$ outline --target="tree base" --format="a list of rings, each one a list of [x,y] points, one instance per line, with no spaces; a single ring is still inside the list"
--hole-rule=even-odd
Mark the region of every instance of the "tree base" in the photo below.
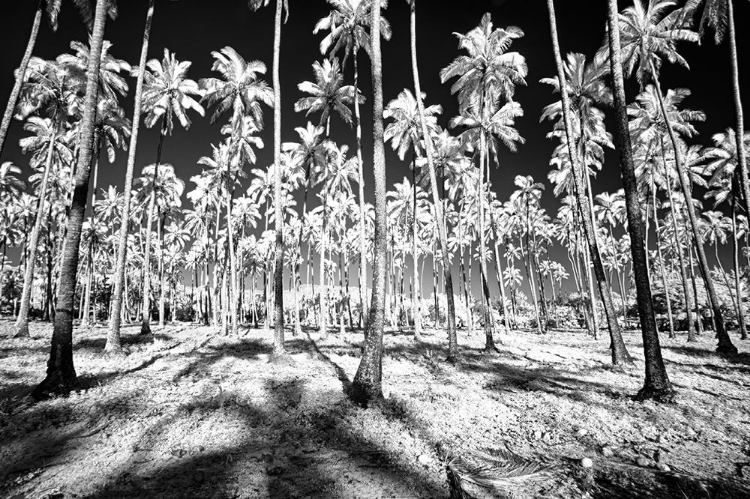
[[[349,388],[347,395],[352,402],[366,409],[371,405],[378,403],[384,399],[381,386],[367,383],[363,383],[356,379]]]
[[[72,391],[80,387],[75,374],[66,376],[58,372],[53,374],[48,374],[46,378],[32,391],[31,395],[35,400],[39,401],[48,399],[54,396],[66,396]]]
[[[449,354],[446,359],[446,362],[450,364],[455,366],[459,364],[459,360],[457,355],[455,355]]]
[[[482,352],[486,354],[499,354],[500,352],[498,348],[493,344],[491,345],[486,345]]]
[[[269,359],[269,363],[276,365],[287,366],[291,367],[296,365],[294,360],[287,352],[284,351],[280,352],[273,352]]]
[[[141,328],[140,335],[148,335],[152,333],[151,329],[149,324],[146,323],[142,323]]]
[[[675,403],[676,393],[674,389],[670,387],[668,388],[657,388],[645,386],[635,395],[634,400],[640,402],[648,400],[651,400],[658,403],[669,404]]]
[[[116,347],[110,346],[108,343],[102,353],[106,356],[113,358],[125,358],[126,356],[125,352],[121,345]]]
[[[28,323],[23,324],[14,326],[14,332],[11,337],[12,339],[25,338],[29,338],[30,336],[29,330]]]
[[[717,347],[716,352],[722,355],[734,356],[738,354],[738,349],[733,344],[729,343],[730,344],[721,344]]]

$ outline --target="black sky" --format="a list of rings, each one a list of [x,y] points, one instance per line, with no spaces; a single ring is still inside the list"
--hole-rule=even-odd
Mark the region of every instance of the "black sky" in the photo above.
[[[545,1],[541,0],[419,0],[418,5],[418,51],[423,88],[430,103],[440,103],[445,111],[439,123],[445,127],[458,108],[448,86],[440,84],[438,72],[459,54],[453,32],[465,33],[478,24],[484,12],[491,12],[495,26],[517,25],[526,33],[512,48],[526,57],[529,69],[528,86],[517,89],[516,98],[526,113],[516,124],[526,141],[517,154],[505,153],[500,157],[501,168],[492,172],[492,184],[500,199],[505,200],[512,193],[514,175],[531,175],[548,186],[544,204],[554,217],[557,206],[546,178],[553,142],[545,137],[551,124],[539,124],[540,110],[554,99],[549,87],[538,80],[555,75]],[[196,80],[211,75],[212,51],[230,45],[247,59],[260,59],[270,68],[265,80],[270,82],[273,33],[273,7],[249,12],[246,0],[157,0],[149,58],[161,58],[164,48],[176,52],[178,59],[193,61],[190,77]],[[662,85],[664,89],[687,85],[694,93],[685,106],[706,111],[709,119],[699,126],[701,144],[710,144],[710,136],[734,124],[727,45],[716,47],[708,40],[701,47],[682,44],[681,51],[691,65],[692,71],[669,67],[663,71]],[[307,119],[293,111],[294,102],[302,96],[296,86],[302,80],[312,80],[311,63],[322,58],[317,48],[322,36],[312,34],[313,26],[331,9],[324,0],[290,0],[290,18],[283,28],[281,69],[283,120],[282,141],[296,140],[295,127],[306,125]],[[606,1],[557,0],[558,22],[563,52],[582,52],[590,59],[604,39]],[[32,22],[36,1],[2,2],[0,12],[0,97],[4,103],[13,83],[12,70],[19,64]],[[412,88],[409,45],[409,13],[405,0],[392,0],[386,14],[393,27],[393,38],[383,45],[384,96],[386,103],[405,87]],[[192,188],[188,178],[199,173],[198,158],[211,152],[210,144],[219,142],[220,122],[213,126],[196,115],[190,132],[177,129],[164,145],[164,161],[174,165],[179,176],[186,181],[186,191]],[[140,51],[147,0],[120,0],[120,19],[107,23],[106,38],[113,42],[112,54],[136,66]],[[85,39],[86,33],[72,5],[65,1],[57,34],[43,25],[34,55],[50,59],[69,50],[69,41]],[[370,75],[365,54],[360,58],[360,87],[369,100],[363,109],[365,183],[371,184],[371,147]],[[594,191],[612,191],[621,187],[616,153],[609,153],[604,170],[594,182]],[[12,161],[28,171],[29,157],[21,154],[17,142],[23,135],[20,122],[13,122],[2,161]],[[158,129],[142,130],[136,165],[137,171],[155,160]],[[102,165],[99,188],[123,183],[127,153],[120,153],[115,165]],[[750,34],[740,28],[739,42],[742,89],[750,84],[747,52],[750,48]],[[272,112],[267,112],[263,137],[267,147],[259,155],[258,166],[267,167],[272,161]],[[409,174],[409,169],[388,148],[388,185]],[[333,138],[354,145],[354,133],[337,120],[332,121]],[[750,17],[749,2],[736,2],[737,20]],[[124,102],[128,117],[132,116],[132,92]],[[629,87],[628,101],[634,99],[636,88]],[[351,83],[351,67],[347,69],[347,83]],[[630,3],[620,1],[621,10]],[[130,78],[131,91],[136,81]]]

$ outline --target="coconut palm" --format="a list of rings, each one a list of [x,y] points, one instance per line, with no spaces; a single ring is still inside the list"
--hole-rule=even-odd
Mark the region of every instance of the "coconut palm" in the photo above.
[[[281,150],[281,92],[279,76],[279,69],[281,36],[282,10],[286,10],[287,18],[289,13],[288,0],[276,0],[274,36],[273,80],[274,96],[274,161],[277,173],[274,184],[276,232],[274,281],[275,301],[275,321],[274,354],[277,357],[285,354],[284,337],[283,271],[284,230],[283,225]],[[270,0],[249,0],[248,4],[251,9],[256,10],[263,6],[267,6]]]
[[[32,136],[21,139],[20,144],[24,153],[31,152],[32,156],[31,165],[37,167],[41,167],[43,172],[41,183],[37,197],[36,219],[30,237],[28,247],[29,253],[24,275],[24,282],[19,311],[15,326],[15,337],[27,337],[31,293],[37,252],[39,247],[39,238],[43,222],[47,218],[45,204],[47,196],[50,173],[55,164],[67,164],[73,160],[73,154],[69,146],[70,133],[61,133],[60,119],[56,115],[53,119],[31,116],[25,124],[24,129],[32,133]]]
[[[412,150],[412,180],[413,200],[411,204],[413,211],[412,218],[414,222],[412,226],[413,260],[413,287],[415,296],[420,296],[420,277],[418,271],[417,260],[418,228],[416,211],[418,207],[417,198],[416,161],[418,156],[423,156],[421,140],[422,132],[420,117],[424,117],[429,134],[437,132],[436,115],[442,113],[442,107],[438,105],[429,106],[420,114],[417,102],[410,90],[406,89],[399,94],[397,98],[389,102],[384,113],[384,118],[394,120],[386,127],[384,137],[386,141],[390,140],[393,148],[398,154],[400,159],[404,160],[407,151]],[[415,337],[419,340],[421,333],[421,323],[418,300],[413,300],[413,315],[415,323]]]
[[[23,87],[27,77],[27,72],[37,40],[43,14],[46,10],[50,27],[53,31],[57,31],[59,14],[61,9],[62,0],[41,0],[37,5],[31,31],[21,63],[15,74],[15,82],[6,106],[0,126],[0,156],[5,144],[5,139]],[[84,23],[91,29],[93,21],[93,10],[88,0],[73,0],[73,4],[77,7]],[[109,0],[109,15],[114,19],[117,14],[117,5],[115,0]]]
[[[576,195],[584,224],[584,229],[589,248],[589,253],[593,261],[600,292],[604,303],[610,331],[612,358],[612,364],[627,363],[631,360],[623,341],[619,326],[616,319],[611,297],[605,283],[604,271],[599,252],[597,240],[593,225],[593,216],[584,195],[583,178],[587,173],[585,169],[585,164],[580,163],[580,157],[586,158],[585,152],[581,157],[576,147],[572,120],[571,101],[569,93],[558,40],[555,10],[553,0],[548,0],[547,4],[558,80],[558,88],[566,90],[561,92],[561,107],[566,140],[569,156],[572,160],[573,173]],[[581,116],[587,114],[583,105],[587,102],[582,99],[578,110]],[[580,117],[580,124],[584,124],[584,119]],[[589,103],[596,102],[592,96]],[[581,132],[587,128],[581,125]],[[596,311],[592,309],[594,316]]]
[[[343,77],[337,57],[331,60],[325,59],[322,63],[317,61],[312,64],[315,82],[305,81],[297,85],[298,89],[309,96],[298,99],[294,106],[295,112],[306,112],[305,116],[320,112],[320,119],[319,126],[325,127],[327,138],[330,134],[330,118],[333,113],[337,114],[347,125],[352,126],[352,112],[349,106],[355,101],[355,93],[360,103],[364,102],[364,98],[353,85],[343,85]]]
[[[84,214],[87,202],[87,193],[89,181],[98,93],[99,73],[107,12],[112,7],[108,0],[98,0],[96,6],[85,94],[80,139],[80,148],[74,181],[74,196],[68,220],[59,278],[56,313],[52,339],[52,346],[45,379],[33,390],[33,397],[40,398],[53,394],[67,393],[76,385],[76,376],[73,361],[72,351],[73,303],[77,278],[79,251]]]
[[[385,314],[386,284],[387,221],[386,216],[386,169],[384,143],[383,106],[383,86],[382,59],[380,38],[381,14],[381,4],[387,5],[379,0],[373,0],[371,24],[372,28],[372,51],[373,123],[375,208],[375,222],[372,299],[368,319],[366,323],[364,348],[359,365],[348,396],[355,402],[366,406],[371,401],[382,397],[382,374],[383,334]]]
[[[737,135],[735,137],[737,143],[735,147],[738,151],[737,160],[739,167],[739,173],[740,183],[745,202],[745,212],[750,214],[750,184],[747,161],[747,154],[740,146],[740,139],[744,134],[744,115],[741,98],[739,79],[739,72],[734,5],[733,0],[688,0],[684,8],[684,12],[691,17],[699,12],[702,7],[699,24],[699,37],[704,38],[707,32],[707,28],[711,28],[714,32],[714,42],[718,45],[727,37],[730,53],[732,80],[732,91],[735,110]]]
[[[131,196],[142,108],[147,59],[152,24],[155,7],[155,0],[149,0],[138,69],[133,118],[131,125],[129,151],[123,193],[123,210],[118,240],[117,258],[115,268],[115,281],[113,294],[109,329],[105,346],[105,351],[111,354],[122,355],[122,350],[120,335],[121,315],[123,290],[124,286],[128,245],[128,226],[130,219],[130,212]]]
[[[273,106],[273,92],[264,81],[258,79],[258,75],[266,73],[266,65],[259,61],[246,61],[231,47],[226,47],[217,52],[211,52],[214,59],[212,70],[220,74],[222,78],[206,78],[199,82],[205,93],[203,98],[209,106],[216,107],[211,119],[212,124],[227,110],[232,109],[232,116],[226,130],[230,136],[230,155],[224,165],[228,174],[232,168],[242,170],[242,155],[254,158],[253,146],[263,147],[262,141],[254,134],[263,128],[262,103]],[[234,231],[229,229],[230,276],[229,283],[229,310],[233,334],[237,334],[237,268],[235,252]],[[226,178],[226,192],[227,224],[232,225],[231,209],[235,183],[233,178]]]
[[[329,15],[319,20],[313,32],[315,34],[322,30],[330,31],[320,43],[320,52],[324,55],[328,52],[330,59],[344,51],[342,66],[346,66],[347,61],[351,55],[353,68],[353,87],[359,89],[359,77],[358,62],[360,49],[364,49],[368,56],[372,54],[369,30],[371,26],[373,0],[328,0],[333,8]],[[354,99],[354,110],[356,125],[357,158],[359,163],[358,181],[359,191],[358,196],[360,213],[365,213],[363,161],[362,154],[362,137],[360,107],[361,99]],[[359,276],[360,307],[363,315],[367,315],[367,308],[364,292],[364,284],[366,273],[366,256],[365,217],[359,217],[360,240],[360,261]],[[379,25],[379,36],[386,40],[391,39],[391,27],[381,13]],[[381,3],[381,8],[387,7],[387,1]]]
[[[679,151],[678,140],[671,117],[666,109],[659,78],[659,72],[663,58],[687,68],[688,64],[677,52],[676,45],[678,41],[698,41],[698,34],[688,29],[680,27],[679,20],[683,14],[681,10],[673,10],[674,2],[668,1],[651,1],[646,9],[640,0],[636,0],[633,6],[626,9],[619,15],[619,27],[623,41],[623,69],[627,75],[635,75],[642,88],[650,81],[655,85],[659,105],[673,149]],[[716,322],[719,345],[717,351],[732,354],[737,351],[727,333],[714,285],[710,274],[704,249],[700,244],[698,220],[692,203],[688,202],[686,205],[700,268],[708,290],[709,298]],[[684,166],[684,159],[678,153],[675,157],[679,181],[685,199],[690,199],[690,189]]]
[[[486,13],[478,26],[465,35],[457,33],[460,48],[468,53],[458,57],[440,72],[441,83],[457,77],[451,88],[451,94],[458,94],[460,116],[451,120],[451,127],[463,126],[468,129],[461,134],[464,142],[479,148],[479,173],[477,187],[477,200],[484,199],[484,181],[485,169],[489,170],[489,153],[492,152],[497,164],[497,149],[500,142],[513,151],[523,140],[513,126],[515,118],[523,115],[521,105],[512,101],[517,84],[525,85],[527,70],[525,59],[518,52],[507,52],[513,41],[524,36],[523,31],[516,27],[494,29],[490,13]],[[479,202],[480,265],[483,282],[482,288],[487,291],[484,234],[484,202]],[[486,349],[494,350],[491,316],[484,302],[489,303],[489,296],[485,291],[485,299],[482,303],[485,314]],[[501,98],[508,101],[504,106],[498,105]]]
[[[661,354],[649,280],[645,239],[645,224],[639,202],[632,143],[629,135],[624,82],[623,59],[620,28],[618,16],[617,0],[608,0],[607,34],[607,44],[609,55],[609,67],[612,76],[615,119],[615,141],[621,156],[620,164],[625,194],[629,236],[631,241],[632,264],[636,285],[637,302],[644,346],[645,366],[645,379],[644,386],[636,396],[640,399],[654,399],[668,402],[674,398],[674,391],[669,380]],[[558,61],[558,75],[562,74],[561,65]]]
[[[192,123],[187,112],[192,109],[203,117],[204,108],[192,96],[202,96],[202,92],[197,83],[186,76],[192,63],[188,61],[177,61],[175,54],[165,49],[163,60],[153,59],[147,63],[148,71],[144,74],[143,106],[146,111],[145,124],[150,129],[161,120],[161,128],[156,160],[153,174],[154,178],[153,183],[158,185],[163,144],[167,134],[172,135],[175,118],[183,128],[189,129]],[[144,272],[143,310],[141,334],[150,334],[150,272]],[[152,230],[151,222],[154,218],[155,200],[155,190],[149,198],[146,219],[145,261],[148,265],[150,257]]]

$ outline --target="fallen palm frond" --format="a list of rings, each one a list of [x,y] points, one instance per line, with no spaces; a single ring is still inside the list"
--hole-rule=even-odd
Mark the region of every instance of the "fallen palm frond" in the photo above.
[[[456,456],[449,460],[447,467],[447,472],[452,499],[472,499],[476,497],[473,492],[468,491],[467,484],[471,484],[492,491],[502,492],[506,488],[537,483],[547,480],[551,475],[551,468],[537,461],[526,459],[514,453],[508,449],[498,449],[489,452],[472,451],[465,457]]]

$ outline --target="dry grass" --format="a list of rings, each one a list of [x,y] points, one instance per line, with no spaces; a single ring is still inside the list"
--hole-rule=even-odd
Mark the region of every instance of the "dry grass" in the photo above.
[[[636,497],[739,497],[750,489],[738,471],[750,460],[750,356],[747,344],[740,344],[741,355],[730,360],[714,355],[711,337],[689,345],[683,339],[663,340],[669,373],[678,390],[678,403],[667,406],[631,401],[642,381],[641,360],[633,370],[622,372],[608,366],[607,340],[594,341],[582,332],[552,332],[544,337],[526,332],[500,336],[499,355],[482,355],[483,335],[461,333],[462,361],[457,367],[445,363],[444,333],[426,333],[424,342],[415,345],[411,335],[392,332],[387,334],[384,367],[385,402],[366,411],[349,403],[342,388],[358,368],[360,333],[333,334],[319,342],[316,333],[287,341],[293,365],[269,363],[272,339],[261,330],[243,330],[240,338],[216,336],[212,329],[178,324],[158,331],[149,342],[136,336],[137,328],[125,328],[126,357],[118,361],[101,355],[106,331],[101,328],[75,332],[75,363],[84,389],[67,397],[34,404],[26,395],[43,376],[51,331],[48,325],[34,324],[31,339],[0,341],[0,497],[319,497],[324,498],[449,497],[445,466],[457,458],[490,475],[494,461],[476,462],[477,450],[486,450],[490,456],[518,456],[518,463],[545,471],[544,475],[496,492],[497,497],[618,497],[624,493]],[[640,358],[640,340],[634,333],[625,338],[631,353]],[[594,461],[589,471],[579,465],[584,456]],[[667,474],[656,469],[657,461],[672,468]]]

